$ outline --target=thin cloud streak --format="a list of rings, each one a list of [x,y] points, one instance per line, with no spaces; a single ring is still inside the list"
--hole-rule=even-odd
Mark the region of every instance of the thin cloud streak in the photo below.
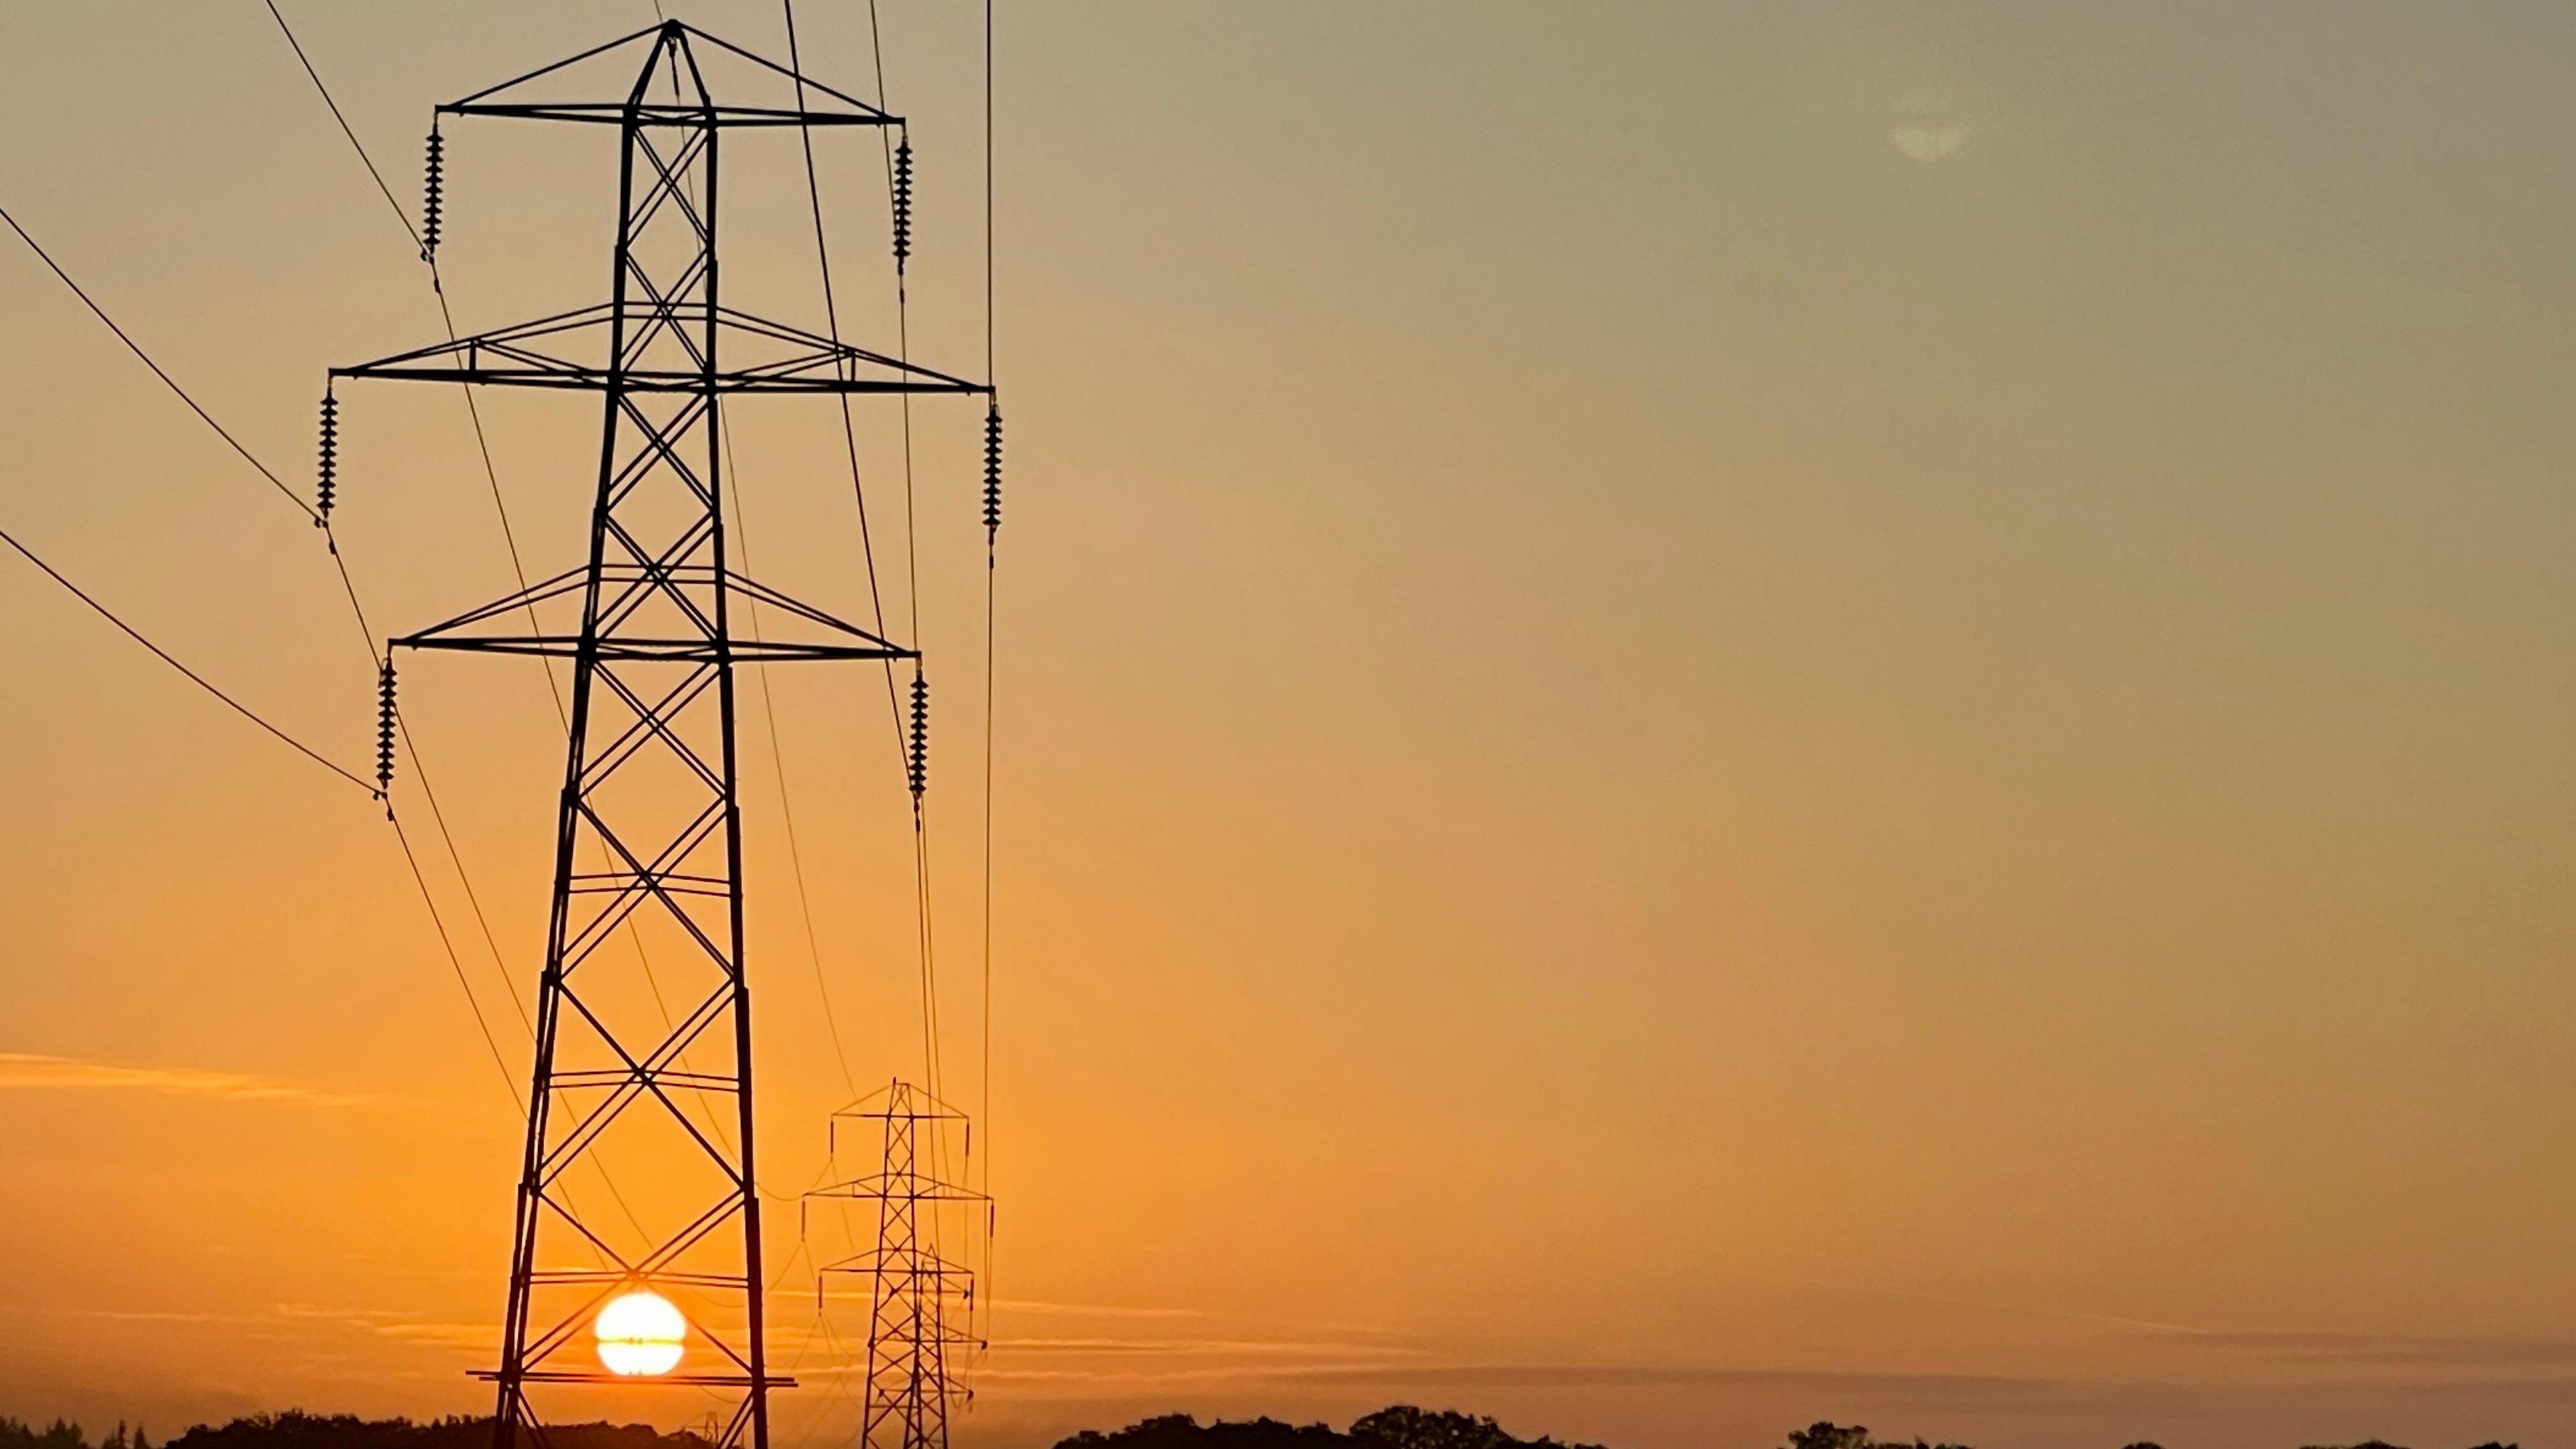
[[[1073,1303],[1023,1299],[998,1298],[989,1300],[988,1306],[996,1310],[1019,1312],[1083,1316],[1158,1318],[1204,1318],[1210,1316],[1206,1311],[1197,1309]]]
[[[33,1053],[0,1052],[0,1091],[93,1092],[138,1092],[166,1096],[294,1103],[335,1108],[384,1105],[387,1099],[363,1095],[327,1092],[251,1075],[180,1067],[136,1066]]]
[[[2576,1344],[2563,1341],[2315,1332],[2198,1331],[2178,1336],[2156,1336],[2155,1342],[2298,1362],[2348,1363],[2381,1366],[2448,1366],[2481,1365],[2495,1367],[2576,1366]]]

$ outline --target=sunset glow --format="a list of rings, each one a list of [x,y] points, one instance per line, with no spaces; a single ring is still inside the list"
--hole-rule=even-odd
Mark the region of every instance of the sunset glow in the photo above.
[[[2576,1446],[2576,578],[2574,4],[1856,4],[928,0],[22,0],[0,15],[0,1099],[0,1449],[1537,1449],[2030,1449]],[[1155,1419],[1345,1425],[1402,1406],[1495,1418],[1522,1441],[1205,1443]],[[289,1409],[424,1424],[420,1439],[176,1440]]]

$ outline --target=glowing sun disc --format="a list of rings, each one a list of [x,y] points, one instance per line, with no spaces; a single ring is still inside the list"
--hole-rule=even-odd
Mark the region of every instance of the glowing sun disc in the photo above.
[[[680,1311],[666,1299],[647,1290],[623,1294],[605,1305],[594,1320],[593,1329],[597,1355],[603,1367],[620,1376],[657,1376],[670,1372],[681,1359],[686,1326]]]

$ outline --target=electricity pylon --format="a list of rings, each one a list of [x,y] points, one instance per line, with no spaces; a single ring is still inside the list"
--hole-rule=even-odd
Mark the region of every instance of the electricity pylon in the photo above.
[[[608,302],[332,372],[332,376],[588,391],[603,395],[603,434],[584,564],[390,645],[571,660],[569,733],[501,1351],[496,1368],[496,1449],[545,1440],[532,1386],[652,1382],[708,1389],[731,1402],[718,1449],[768,1449],[768,1368],[754,1122],[736,727],[737,667],[799,661],[915,660],[916,652],[743,576],[728,554],[720,405],[736,394],[990,394],[990,388],[729,308],[720,302],[717,187],[720,138],[739,128],[902,127],[902,119],[673,20],[437,108],[438,117],[502,117],[615,127],[619,138],[618,209]],[[677,1365],[613,1373],[584,1357],[583,1330],[608,1300],[643,1290],[681,1309],[684,1349]],[[732,70],[794,100],[765,106],[715,98],[707,70]],[[441,143],[434,127],[425,242],[436,246]],[[565,99],[605,66],[615,68],[612,100]],[[770,624],[749,637],[736,632],[741,608],[769,610]],[[570,611],[578,623],[550,630],[540,616]]]
[[[971,1397],[950,1373],[949,1348],[980,1346],[973,1329],[975,1305],[973,1273],[940,1253],[942,1204],[988,1204],[985,1194],[943,1181],[935,1166],[954,1130],[962,1158],[972,1145],[965,1116],[912,1085],[896,1079],[887,1088],[833,1115],[834,1159],[842,1124],[878,1124],[880,1172],[821,1188],[807,1197],[873,1204],[877,1210],[876,1246],[819,1266],[818,1294],[840,1273],[868,1280],[871,1308],[859,1449],[948,1449],[948,1408]]]

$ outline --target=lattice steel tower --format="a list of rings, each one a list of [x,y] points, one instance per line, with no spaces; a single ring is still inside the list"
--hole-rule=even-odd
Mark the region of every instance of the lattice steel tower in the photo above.
[[[986,1195],[942,1179],[936,1165],[954,1138],[961,1155],[972,1150],[967,1117],[916,1086],[897,1080],[869,1098],[833,1115],[834,1158],[844,1124],[872,1128],[882,1165],[878,1173],[820,1188],[808,1198],[855,1201],[876,1207],[876,1246],[820,1265],[818,1293],[835,1273],[866,1279],[870,1289],[870,1321],[859,1449],[948,1449],[948,1408],[970,1397],[951,1374],[950,1348],[977,1348],[973,1271],[941,1254],[941,1212],[948,1204],[987,1205]]]
[[[809,660],[906,661],[916,652],[744,577],[728,553],[719,408],[732,394],[990,393],[990,388],[743,313],[720,303],[717,187],[720,140],[736,128],[903,126],[901,119],[674,20],[436,109],[439,117],[494,116],[614,127],[619,138],[618,209],[608,302],[331,373],[601,393],[603,433],[584,564],[392,644],[407,648],[541,656],[571,661],[569,732],[501,1353],[496,1368],[498,1449],[544,1436],[531,1388],[544,1385],[658,1382],[714,1391],[731,1404],[719,1445],[767,1449],[770,1372],[765,1351],[762,1244],[756,1176],[736,723],[737,667]],[[642,1289],[666,1298],[686,1318],[678,1363],[613,1357],[581,1341],[602,1305]],[[773,105],[714,95],[709,70],[784,95]],[[436,246],[441,142],[433,127],[427,241]],[[614,79],[603,100],[575,99],[604,67]],[[738,633],[745,609],[770,616],[752,636]],[[900,255],[909,186],[895,196]]]

